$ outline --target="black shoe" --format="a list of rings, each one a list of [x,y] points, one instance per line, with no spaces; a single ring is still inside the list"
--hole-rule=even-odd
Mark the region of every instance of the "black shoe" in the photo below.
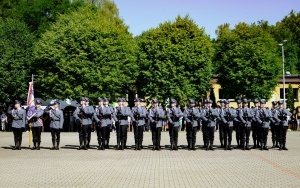
[[[19,145],[18,150],[21,150],[21,146],[20,147]]]
[[[17,150],[19,148],[16,146],[11,149],[13,150]]]
[[[35,146],[30,149],[32,150],[36,150],[37,148]]]
[[[264,145],[263,150],[270,150],[265,146]]]
[[[152,150],[156,150],[156,146],[153,146]]]
[[[171,144],[170,149],[173,150],[173,144]]]
[[[288,150],[288,148],[284,147],[283,146],[282,150]]]
[[[256,149],[257,148],[255,144],[252,148],[252,149]]]
[[[80,147],[76,150],[80,150],[84,147],[82,146],[78,146]]]
[[[55,146],[57,147],[54,149],[59,150],[59,146]]]
[[[54,145],[51,149],[50,147],[50,150],[55,150],[56,149]]]
[[[211,144],[209,147],[210,148],[208,149],[213,151],[214,149]]]
[[[174,145],[174,150],[178,150],[177,144]]]
[[[231,146],[229,146],[228,145],[227,150],[232,150]]]
[[[89,143],[87,146],[86,144],[86,148],[90,148],[90,147]]]

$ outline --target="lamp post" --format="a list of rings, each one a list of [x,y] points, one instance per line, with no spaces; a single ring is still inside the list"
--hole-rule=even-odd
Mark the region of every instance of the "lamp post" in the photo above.
[[[285,64],[284,51],[284,42],[288,41],[287,40],[283,40],[283,42],[277,45],[280,45],[282,48],[282,70],[283,68],[282,72],[283,76],[282,74],[283,78],[283,106],[284,108],[286,107],[285,103],[286,105],[285,97],[286,99],[285,94],[285,66],[284,62]]]

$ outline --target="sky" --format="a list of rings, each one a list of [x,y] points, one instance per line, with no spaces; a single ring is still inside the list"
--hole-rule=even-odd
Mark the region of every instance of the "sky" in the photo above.
[[[114,0],[119,10],[119,15],[129,27],[129,31],[135,36],[142,34],[142,32],[152,28],[158,27],[160,23],[168,21],[174,21],[178,15],[185,17],[187,15],[200,27],[204,28],[206,33],[212,38],[216,38],[215,31],[218,26],[225,23],[229,23],[232,29],[233,27],[240,22],[252,23],[263,20],[267,21],[272,25],[281,20],[293,10],[300,13],[300,0]]]

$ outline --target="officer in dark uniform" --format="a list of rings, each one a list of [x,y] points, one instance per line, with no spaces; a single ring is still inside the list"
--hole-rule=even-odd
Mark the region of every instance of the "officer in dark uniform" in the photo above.
[[[15,147],[13,147],[13,150],[21,150],[22,138],[22,134],[25,130],[26,115],[26,111],[25,110],[21,108],[21,103],[19,100],[15,100],[14,105],[14,109],[10,106],[8,110],[8,115],[9,113],[12,117],[12,128],[14,136]]]
[[[280,120],[278,118],[278,114],[277,101],[272,101],[272,106],[271,110],[273,118],[272,117],[270,125],[271,131],[272,136],[271,134],[272,142],[272,148],[278,147],[279,149],[278,140],[278,135],[275,134],[278,133],[277,129],[279,128]]]
[[[116,117],[114,109],[112,107],[108,106],[109,102],[110,101],[106,98],[104,98],[103,101],[103,105],[102,110],[97,113],[101,113],[97,116],[94,116],[97,123],[101,125],[101,148],[99,149],[104,150],[109,148],[109,143],[111,128],[112,124],[112,120],[113,118],[116,123],[118,121],[117,117]],[[100,120],[98,117],[99,115],[101,118]]]
[[[241,148],[242,147],[242,143],[241,139],[242,139],[240,127],[242,126],[240,121],[239,119],[235,119],[234,123],[234,127],[236,134],[237,148]],[[242,109],[242,101],[238,99],[237,102],[238,108],[236,110],[237,115],[239,116],[239,114]]]
[[[142,100],[140,98],[136,98],[135,101],[135,107],[132,108],[132,112],[135,120],[137,121],[133,122],[134,133],[135,143],[135,150],[142,150],[143,134],[145,124],[145,120],[148,114],[148,113],[147,109],[143,106],[141,106],[141,104]]]
[[[249,145],[249,140],[251,129],[251,125],[254,115],[253,111],[248,106],[248,101],[245,97],[242,102],[243,103],[243,107],[240,111],[238,115],[239,115],[238,117],[241,123],[240,130],[242,134],[242,142],[243,150],[250,150]]]
[[[224,148],[224,136],[223,127],[226,125],[221,121],[216,122],[219,124],[219,137],[221,145],[221,148]],[[221,106],[219,107],[221,108],[216,109],[217,111],[220,115],[220,117],[225,108],[225,105],[224,100],[221,100],[219,101]]]
[[[64,116],[62,110],[59,109],[59,104],[61,103],[57,100],[55,100],[53,104],[54,105],[49,107],[49,106],[45,109],[45,113],[48,113],[50,118],[50,126],[52,141],[52,146],[51,150],[59,150],[60,138],[60,129],[64,128],[63,127],[64,120]],[[56,142],[56,147],[55,145]]]
[[[83,97],[81,99],[81,105],[77,107],[75,111],[74,112],[75,121],[80,125],[79,128],[79,139],[80,145],[78,149],[79,150],[83,149],[86,150],[87,150],[87,142],[88,128],[92,126],[92,118],[94,114],[94,109],[89,107],[90,106],[86,106],[86,99],[87,98]]]
[[[227,100],[224,101],[225,105],[225,106],[224,110],[223,108],[220,116],[222,123],[222,129],[224,133],[223,132],[224,138],[224,144],[225,150],[231,150],[232,135],[233,129],[233,123],[234,121],[237,117],[236,111],[232,108],[229,107],[229,101]]]
[[[180,118],[184,117],[183,116],[183,114],[181,110],[177,107],[176,108],[177,102],[175,99],[171,99],[170,104],[171,107],[167,109],[167,115],[169,132],[170,140],[171,150],[178,150],[178,146],[177,148],[178,143],[178,139],[179,123]]]
[[[258,147],[259,148],[260,148],[258,136],[258,122],[256,118],[257,116],[257,114],[260,108],[259,104],[259,100],[258,99],[254,99],[253,101],[254,105],[254,108],[252,108],[254,114],[254,118],[253,118],[251,126],[252,126],[252,134],[253,142],[254,144],[252,148],[254,149]]]
[[[117,131],[117,149],[122,150],[124,150],[127,137],[128,120],[128,117],[130,117],[132,121],[135,121],[130,108],[123,105],[126,101],[125,98],[120,98],[118,99],[119,105],[120,106],[116,108],[116,113],[118,121],[118,125],[116,129]]]
[[[159,150],[161,149],[160,144],[161,138],[161,134],[164,117],[165,116],[164,111],[161,107],[158,106],[158,102],[160,102],[156,99],[155,99],[153,100],[152,101],[152,107],[149,109],[149,113],[148,117],[150,121],[150,126],[152,134],[153,150]]]
[[[99,151],[102,147],[104,150],[104,145],[103,147],[101,146],[102,142],[101,140],[102,138],[102,126],[101,124],[103,116],[101,115],[103,115],[102,110],[103,112],[103,100],[102,98],[98,98],[98,105],[95,109],[94,114],[94,118],[93,118],[96,123],[97,140],[98,142],[98,149]]]
[[[288,150],[286,146],[286,135],[288,127],[288,123],[287,116],[292,116],[292,115],[287,109],[283,107],[283,102],[281,99],[278,103],[279,105],[279,109],[278,117],[281,121],[280,122],[278,131],[279,139],[279,150]]]
[[[261,107],[256,114],[256,118],[258,122],[258,138],[260,141],[261,146],[261,150],[268,150],[267,145],[267,141],[268,133],[270,125],[270,122],[272,118],[272,112],[268,109],[265,107],[266,101],[265,99],[261,99],[260,102],[260,107]]]
[[[212,100],[206,100],[207,106],[207,108],[206,109],[202,111],[201,118],[203,123],[203,127],[205,127],[206,135],[206,151],[210,149],[210,150],[214,150],[213,145],[214,139],[214,135],[216,123],[220,118],[218,112],[214,109],[212,107]]]
[[[186,122],[186,135],[188,146],[187,146],[189,150],[195,150],[196,138],[198,124],[198,120],[200,117],[200,113],[198,108],[195,108],[195,103],[194,99],[190,99],[188,100],[189,104],[188,108],[186,108],[183,114],[184,119]]]
[[[44,111],[41,107],[41,102],[40,100],[36,100],[36,112],[34,116],[32,118],[33,126],[32,126],[33,144],[34,145],[33,148],[30,149],[34,150],[40,150],[41,135],[43,124],[43,117]]]

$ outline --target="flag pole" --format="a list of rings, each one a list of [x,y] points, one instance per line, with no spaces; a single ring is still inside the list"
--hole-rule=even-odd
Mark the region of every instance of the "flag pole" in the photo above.
[[[32,120],[31,118],[29,121],[29,135],[28,139],[29,147],[30,149],[31,144],[32,130],[32,123],[33,125]],[[33,75],[32,73],[32,78],[31,82],[32,82],[30,87],[33,87]],[[28,109],[28,106],[27,107]]]

